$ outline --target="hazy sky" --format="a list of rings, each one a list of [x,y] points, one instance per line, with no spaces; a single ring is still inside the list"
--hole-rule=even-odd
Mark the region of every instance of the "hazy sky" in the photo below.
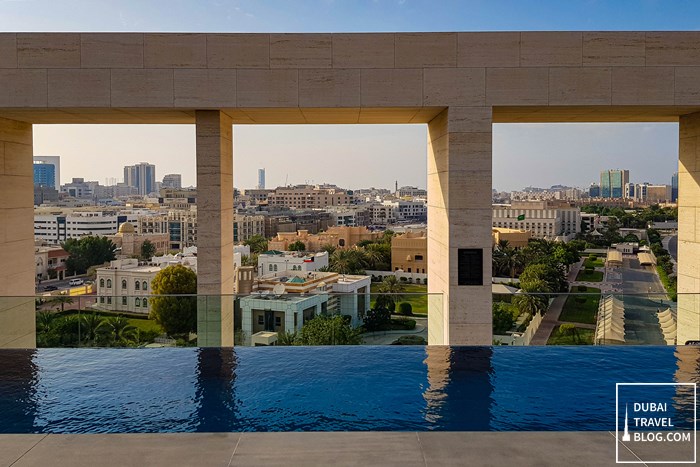
[[[155,31],[206,32],[326,32],[535,30],[696,30],[700,28],[700,1],[662,0],[471,0],[438,1],[434,0],[248,0],[151,1],[143,0],[0,0],[0,31]],[[396,179],[401,184],[425,185],[426,127],[375,126],[251,127],[240,126],[234,130],[236,186],[249,187],[257,182],[257,167],[266,167],[268,187],[288,183],[329,182],[350,187],[371,186],[391,187]],[[519,189],[526,185],[547,186],[553,184],[588,185],[603,168],[630,168],[632,180],[668,183],[677,166],[677,126],[668,124],[568,125],[497,125],[494,132],[494,187],[502,190]],[[62,156],[62,183],[75,176],[104,182],[106,178],[122,178],[125,164],[146,161],[156,164],[159,178],[166,173],[182,173],[184,184],[194,184],[194,132],[192,126],[37,126],[35,132],[35,154]]]

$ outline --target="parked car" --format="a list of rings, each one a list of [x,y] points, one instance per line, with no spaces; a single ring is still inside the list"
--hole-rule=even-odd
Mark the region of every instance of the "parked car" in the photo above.
[[[84,283],[83,279],[81,279],[75,278],[77,279],[72,279],[69,281],[69,285],[72,286],[76,286],[83,285]]]
[[[44,289],[46,291],[54,291],[58,290],[57,286],[51,285],[47,285],[49,286],[45,286]]]

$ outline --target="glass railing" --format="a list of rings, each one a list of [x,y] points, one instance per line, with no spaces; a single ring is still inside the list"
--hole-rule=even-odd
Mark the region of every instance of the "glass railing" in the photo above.
[[[429,310],[435,310],[432,316],[437,318],[443,307],[443,295],[414,292],[392,293],[342,293],[326,292],[274,294],[272,290],[244,295],[211,296],[195,295],[158,296],[145,294],[134,296],[121,295],[111,296],[89,295],[68,296],[56,292],[28,299],[0,297],[0,311],[4,300],[9,308],[11,299],[22,303],[25,309],[33,307],[36,317],[36,343],[38,347],[158,347],[181,346],[237,346],[362,345],[427,345],[429,340]],[[222,335],[222,329],[230,328],[231,319],[234,331],[232,336]],[[434,331],[442,332],[442,320],[435,320]]]
[[[505,345],[665,345],[695,344],[700,338],[700,296],[696,294],[678,294],[672,297],[664,293],[623,293],[618,290],[604,289],[592,286],[575,286],[572,292],[563,294],[526,293],[516,288],[503,289],[501,293],[493,294],[493,318],[494,344]]]
[[[328,292],[275,294],[271,291],[243,295],[209,296],[195,295],[158,296],[143,294],[137,296],[63,295],[57,292],[34,297],[0,297],[0,347],[58,347],[116,347],[221,346],[380,345],[421,345],[443,343],[450,322],[463,327],[461,317],[482,311],[471,308],[467,300],[465,309],[450,309],[448,318],[444,312],[449,299],[446,295],[415,292],[391,293],[336,293]],[[700,294],[679,294],[672,298],[664,293],[624,293],[618,290],[578,285],[566,294],[527,293],[513,286],[499,287],[493,295],[493,344],[517,346],[534,345],[673,345],[694,344],[700,341]],[[453,332],[451,344],[456,345]]]

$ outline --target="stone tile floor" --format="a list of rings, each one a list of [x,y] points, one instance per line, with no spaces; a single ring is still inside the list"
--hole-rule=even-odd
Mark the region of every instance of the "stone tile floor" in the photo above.
[[[279,466],[451,466],[615,466],[615,439],[613,433],[604,432],[306,432],[269,433],[193,433],[165,434],[43,435],[0,435],[0,466],[24,467],[29,466],[76,467],[91,466]],[[620,460],[641,462],[635,454],[621,445]],[[670,455],[674,446],[667,446]]]

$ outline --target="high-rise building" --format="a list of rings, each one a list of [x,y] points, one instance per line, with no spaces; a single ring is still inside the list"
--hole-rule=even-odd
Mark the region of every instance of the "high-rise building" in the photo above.
[[[264,168],[260,168],[259,170],[258,168],[258,182],[257,189],[265,189],[265,170]]]
[[[600,176],[600,189],[602,198],[623,199],[625,196],[625,187],[629,182],[629,170],[610,169],[612,170],[601,171]]]
[[[60,189],[60,156],[33,156],[35,171],[35,180],[34,184],[37,184],[36,179],[36,164],[43,164],[46,166],[53,166],[54,180],[50,186],[58,190]],[[45,168],[44,170],[49,170],[51,169]]]
[[[678,172],[677,172],[672,175],[671,182],[671,201],[673,202],[677,202],[678,196]]]
[[[589,197],[592,198],[599,198],[601,195],[600,185],[599,185],[595,183],[591,183],[589,187]]]
[[[39,162],[34,162],[33,167],[33,178],[35,186],[48,187],[54,188],[56,183],[56,178],[55,165],[46,163],[41,161]]]
[[[155,172],[155,165],[154,165],[144,162],[131,166],[124,166],[124,183],[128,186],[136,187],[139,195],[147,195],[152,192],[156,191]]]
[[[182,187],[181,174],[167,174],[163,176],[162,187],[165,188],[170,188],[181,189]]]

